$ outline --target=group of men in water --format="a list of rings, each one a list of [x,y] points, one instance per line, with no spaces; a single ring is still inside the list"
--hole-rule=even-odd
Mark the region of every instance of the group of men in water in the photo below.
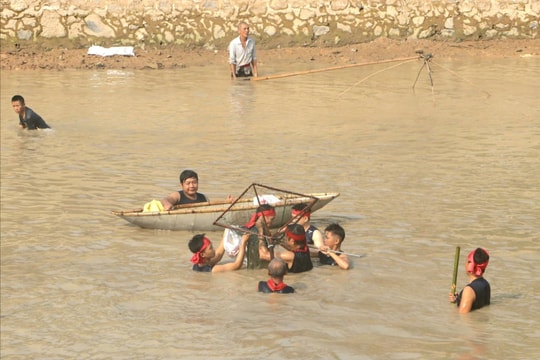
[[[283,282],[284,276],[289,272],[296,273],[313,269],[312,256],[318,257],[321,265],[333,265],[346,270],[350,268],[348,256],[340,249],[345,237],[345,231],[338,223],[331,224],[325,228],[324,235],[314,226],[310,224],[310,211],[307,204],[296,204],[292,209],[291,214],[293,221],[282,230],[285,240],[278,243],[284,250],[274,255],[275,240],[267,233],[275,217],[275,210],[271,205],[263,204],[255,212],[248,223],[241,227],[242,236],[234,262],[219,264],[225,252],[223,239],[215,250],[211,241],[203,234],[196,235],[189,241],[189,247],[193,254],[193,270],[203,272],[220,272],[241,269],[247,253],[247,268],[259,268],[264,264],[268,267],[269,280],[259,282],[258,290],[267,293],[291,293],[295,290]],[[489,283],[483,276],[489,262],[489,253],[484,248],[477,248],[469,253],[466,264],[466,271],[470,281],[459,294],[453,292],[449,294],[449,301],[457,304],[460,313],[466,313],[490,304],[491,289]],[[210,201],[206,196],[198,192],[198,174],[191,170],[184,170],[180,175],[181,190],[173,192],[161,200],[162,209],[168,210],[177,205],[205,202]],[[24,98],[16,94],[12,99],[12,107],[19,116],[19,126],[24,129],[45,129],[50,127],[39,115],[26,106]],[[243,23],[239,25],[240,39],[248,36],[250,27],[246,28],[247,24]],[[250,62],[253,68],[256,75],[256,63]],[[239,68],[231,66],[231,72]],[[231,203],[233,198],[229,196]]]
[[[233,262],[218,264],[225,252],[223,239],[215,250],[211,241],[203,234],[196,235],[189,241],[189,247],[192,253],[193,270],[203,272],[218,272],[241,269],[247,253],[247,268],[260,268],[264,263],[268,268],[270,280],[259,282],[258,290],[262,292],[293,293],[294,289],[283,282],[283,278],[288,272],[297,273],[313,269],[312,257],[318,257],[321,265],[333,265],[346,270],[350,268],[348,256],[340,249],[345,237],[345,231],[339,224],[333,223],[326,227],[323,234],[314,226],[310,224],[310,210],[307,204],[296,204],[291,210],[292,222],[281,230],[284,240],[277,243],[268,231],[275,217],[275,210],[271,205],[263,204],[255,212],[248,223],[241,227],[242,236]],[[468,254],[466,269],[470,282],[459,294],[449,293],[449,301],[457,304],[460,313],[466,313],[490,304],[490,284],[482,277],[489,261],[489,254],[486,249],[478,248]],[[250,31],[249,26],[246,22],[240,22],[238,29],[238,36],[229,43],[229,59],[231,78],[258,76],[255,43],[249,35]],[[180,175],[181,190],[173,192],[161,200],[161,208],[168,210],[177,205],[205,202],[209,201],[206,196],[198,192],[198,174],[191,170],[184,170]],[[26,106],[24,98],[16,94],[11,100],[13,109],[19,116],[19,127],[30,130],[50,128],[46,122],[36,113]],[[277,254],[273,253],[275,245],[281,245],[283,249]],[[229,196],[229,201],[235,200]]]
[[[188,245],[192,254],[193,271],[208,272],[220,272],[241,269],[244,263],[244,259],[247,255],[247,268],[255,269],[264,266],[268,267],[269,281],[259,281],[258,291],[266,293],[291,293],[295,290],[283,282],[284,276],[288,273],[296,273],[308,271],[313,268],[312,256],[318,258],[321,265],[333,265],[346,270],[351,267],[347,254],[340,249],[345,237],[345,230],[338,224],[334,223],[327,226],[323,233],[310,223],[310,210],[307,204],[297,204],[292,207],[291,213],[292,221],[278,232],[279,236],[271,236],[268,231],[274,220],[276,213],[272,205],[262,203],[252,215],[248,222],[239,228],[242,235],[233,262],[219,264],[225,252],[224,237],[216,250],[205,234],[197,234],[190,240]],[[460,313],[466,313],[490,304],[491,289],[489,283],[483,276],[489,262],[489,253],[484,248],[477,248],[469,253],[466,264],[466,271],[470,281],[459,294],[449,293],[449,301],[457,304]],[[172,199],[178,199],[171,206],[198,202],[203,198],[208,201],[207,197],[198,193],[198,174],[191,170],[184,170],[180,175],[182,190],[169,195],[167,200],[161,200],[170,203]],[[275,245],[279,245],[283,248],[278,254],[274,253]]]

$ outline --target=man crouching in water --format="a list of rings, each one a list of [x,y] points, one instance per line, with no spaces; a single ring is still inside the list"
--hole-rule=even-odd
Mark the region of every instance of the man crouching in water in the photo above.
[[[469,312],[490,304],[490,285],[487,280],[482,277],[489,262],[489,254],[486,249],[478,248],[470,252],[467,258],[466,269],[470,282],[459,294],[449,294],[449,302],[457,304],[459,313],[469,313]]]

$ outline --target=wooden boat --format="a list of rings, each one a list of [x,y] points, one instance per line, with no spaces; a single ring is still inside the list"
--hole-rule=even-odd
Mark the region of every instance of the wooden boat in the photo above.
[[[215,201],[177,206],[174,210],[158,212],[145,212],[141,209],[126,211],[112,211],[112,214],[116,215],[133,224],[144,228],[170,230],[199,231],[218,231],[224,228],[213,224],[219,216],[221,222],[240,226],[248,222],[250,217],[255,211],[258,206],[252,199],[241,199],[232,204],[225,201]],[[272,227],[280,227],[290,220],[292,206],[296,204],[314,202],[311,208],[312,213],[318,210],[340,195],[338,193],[312,193],[305,196],[299,196],[299,194],[285,194],[275,196],[280,200],[273,204],[277,213]]]

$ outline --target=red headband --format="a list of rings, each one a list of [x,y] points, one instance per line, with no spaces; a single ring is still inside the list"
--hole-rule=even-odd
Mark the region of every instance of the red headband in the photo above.
[[[476,251],[476,250],[471,251],[468,256],[468,263],[467,270],[472,273],[476,276],[479,276],[483,274],[488,265],[489,261],[489,254],[487,250],[483,249],[482,250],[488,255],[488,259],[486,262],[479,264],[475,263],[474,259],[474,255]]]
[[[255,224],[259,217],[264,216],[275,216],[276,214],[275,209],[271,208],[263,211],[254,213],[251,217],[248,223],[243,226],[248,227],[246,228],[251,229]]]
[[[294,240],[295,241],[305,241],[306,239],[305,233],[303,234],[295,234],[290,231],[288,230],[290,229],[286,229],[285,234],[286,232],[286,236]]]
[[[201,248],[195,253],[193,255],[191,259],[191,262],[195,264],[200,264],[205,260],[203,259],[205,258],[201,257],[201,253],[210,246],[211,243],[209,239],[205,237],[203,239],[203,244]]]
[[[310,211],[308,210],[300,210],[292,209],[291,211],[291,215],[295,217],[296,216],[304,216],[308,217],[309,220],[310,216]]]

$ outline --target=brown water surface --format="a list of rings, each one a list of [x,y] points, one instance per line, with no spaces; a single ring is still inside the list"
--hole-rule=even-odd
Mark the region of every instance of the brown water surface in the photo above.
[[[540,107],[538,99],[540,60],[536,58],[433,62],[434,92],[424,69],[413,92],[412,86],[421,64],[413,62],[366,77],[386,67],[374,66],[255,82],[230,82],[224,68],[206,67],[167,71],[125,71],[1,72],[1,350],[2,359],[56,358],[77,359],[260,359],[536,359],[539,352],[538,274],[540,226]],[[110,210],[136,208],[177,188],[179,171],[187,167],[199,171],[201,191],[214,199],[238,194],[254,182],[298,192],[341,192],[341,196],[312,217],[319,228],[337,220],[347,232],[343,250],[366,257],[354,259],[351,271],[319,266],[308,273],[289,275],[285,280],[298,291],[292,296],[266,296],[256,292],[257,281],[268,278],[265,271],[245,271],[213,275],[191,272],[187,242],[193,233],[140,229],[110,214]],[[461,317],[447,299],[452,276],[454,249],[461,245],[463,265],[468,251],[480,245],[490,250],[492,258],[485,276],[492,284],[492,305]],[[28,104],[53,127],[52,131],[19,131],[9,98],[18,92],[25,96]],[[458,289],[467,284],[464,268],[460,266]],[[207,234],[217,242],[220,232]],[[267,69],[277,74],[284,69]]]

